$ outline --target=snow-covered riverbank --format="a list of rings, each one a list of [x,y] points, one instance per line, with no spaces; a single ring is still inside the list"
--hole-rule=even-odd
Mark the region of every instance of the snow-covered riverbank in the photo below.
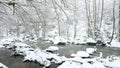
[[[86,48],[86,50],[84,51],[78,51],[75,55],[75,52],[72,56],[72,58],[68,58],[63,55],[64,56],[59,56],[59,54],[57,53],[53,53],[58,50],[60,49],[56,46],[51,46],[45,49],[46,50],[42,50],[39,48],[33,48],[30,46],[24,43],[20,42],[16,42],[9,45],[7,47],[3,45],[1,45],[5,43],[4,42],[0,42],[3,43],[0,45],[2,49],[3,47],[10,48],[13,50],[13,54],[17,53],[15,54],[18,55],[22,55],[23,57],[23,61],[26,62],[26,61],[29,62],[36,62],[40,64],[40,65],[44,65],[44,67],[48,67],[52,64],[62,64],[57,66],[59,67],[57,68],[81,68],[79,67],[83,68],[81,67],[86,68],[105,68],[110,67],[114,68],[118,67],[118,68],[120,67],[119,62],[120,64],[120,57],[118,56],[108,56],[108,58],[104,58],[101,56],[93,56],[92,54],[96,52],[98,50],[95,48]]]

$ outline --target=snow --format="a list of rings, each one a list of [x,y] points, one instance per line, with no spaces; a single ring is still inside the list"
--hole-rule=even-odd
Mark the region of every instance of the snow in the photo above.
[[[75,56],[76,57],[89,57],[90,56],[87,52],[83,51],[78,51]]]
[[[120,60],[116,60],[118,61],[110,62],[108,62],[104,65],[110,68],[120,68]]]
[[[92,64],[94,67],[95,68],[106,68],[103,64],[97,61],[96,61]]]
[[[59,66],[57,67],[60,68],[105,68],[105,66],[108,67],[114,68],[118,68],[120,67],[119,63],[120,65],[120,58],[118,57],[112,57],[108,59],[103,59],[101,54],[102,54],[100,51],[100,56],[98,57],[89,58],[91,53],[92,54],[98,49],[94,48],[86,48],[86,51],[79,51],[75,54],[70,55],[74,58],[67,58],[64,56],[60,56],[57,54],[49,52],[49,51],[53,51],[53,52],[58,50],[60,49],[56,46],[51,46],[44,50],[42,50],[38,48],[34,49],[32,48],[28,45],[24,43],[20,42],[16,42],[13,44],[15,47],[15,52],[21,55],[23,55],[24,58],[23,61],[36,62],[37,62],[45,67],[49,67],[50,65],[54,63],[56,64],[63,63]],[[1,47],[3,46],[1,45],[0,45]],[[91,62],[93,63],[88,63]],[[48,53],[47,51],[48,49]],[[111,60],[113,61],[110,61]]]
[[[120,57],[114,56],[108,56],[105,61],[103,61],[105,66],[111,68],[120,68]]]
[[[0,48],[4,48],[4,46],[2,45],[0,45]]]
[[[105,66],[101,63],[97,61],[93,60],[95,59],[88,59],[88,61],[92,61],[91,60],[94,62],[92,64],[87,62],[86,60],[79,57],[74,57],[76,58],[71,58],[63,63],[63,64],[58,67],[59,68],[105,68]]]
[[[87,43],[96,43],[96,41],[94,39],[90,38],[88,38],[87,41]]]
[[[120,42],[119,42],[116,40],[112,40],[110,47],[120,47]]]
[[[86,48],[86,52],[90,54],[94,54],[92,53],[96,52],[97,49],[95,48]]]
[[[0,64],[0,68],[9,68],[7,66],[1,63]]]
[[[26,55],[27,50],[28,51],[32,51],[35,50],[28,45],[24,43],[16,42],[13,46],[14,49],[12,50],[16,50],[15,51],[13,55],[17,55],[15,54],[20,55]]]
[[[59,68],[81,68],[81,64],[76,62],[70,61],[65,61],[63,64],[58,67]]]
[[[0,44],[1,45],[5,46],[7,48],[11,48],[12,46],[12,44],[13,46],[15,42],[19,42],[23,41],[19,38],[15,37],[11,38],[5,38],[1,39]]]
[[[89,63],[85,62],[86,63],[83,63],[81,68],[96,68],[94,66]]]
[[[12,42],[6,41],[2,41],[4,40],[0,41],[1,46],[2,45],[6,44],[10,44]]]
[[[82,58],[78,57],[70,58],[67,60],[57,68],[120,68],[120,64],[119,66],[120,62],[120,57],[117,57],[115,56],[113,57],[108,58],[104,59],[106,58],[102,59],[104,58],[99,58],[99,60],[97,59],[95,58],[97,57],[93,58]],[[111,60],[111,58],[112,58],[112,59]],[[101,60],[101,61],[100,62],[100,60]]]
[[[54,63],[57,64],[63,63],[59,66],[57,67],[60,68],[104,68],[109,67],[114,68],[118,68],[120,67],[119,63],[120,65],[120,58],[115,56],[109,57],[111,58],[103,59],[101,54],[102,54],[100,51],[100,56],[98,57],[89,58],[91,53],[92,54],[98,49],[94,48],[86,48],[86,51],[79,51],[75,54],[70,55],[74,58],[67,58],[64,56],[59,56],[59,55],[54,53],[48,52],[45,50],[56,51],[60,49],[56,46],[51,46],[44,50],[42,50],[38,48],[34,49],[32,48],[28,45],[24,43],[19,42],[15,42],[14,45],[15,47],[16,45],[15,52],[16,52],[21,55],[23,55],[24,58],[23,61],[36,62],[37,62],[45,67],[49,67],[49,66]]]
[[[9,45],[11,43],[11,39],[3,39],[0,41],[0,45]]]
[[[53,42],[52,40],[53,44],[57,44],[61,42],[61,43],[65,43],[66,45],[67,41],[65,38],[64,38],[60,36],[56,36],[53,40]]]
[[[27,61],[27,60],[31,61],[35,61],[37,56],[36,55],[33,51],[26,51],[25,54],[26,52],[26,56],[25,56],[23,61]]]
[[[79,44],[86,44],[86,40],[84,40],[84,37],[80,38],[82,37],[78,37],[74,40],[74,44],[78,45]]]
[[[71,60],[74,62],[77,62],[82,64],[83,63],[87,61],[85,60],[80,57],[77,57],[77,56],[73,58],[68,59]]]
[[[114,56],[116,55],[108,56],[107,58],[103,58],[101,57],[101,53],[100,51],[100,56],[99,57],[87,58],[83,58],[76,56],[73,58],[69,58],[62,64],[57,68],[120,68],[120,57]],[[75,55],[74,53],[73,56]]]
[[[7,37],[9,38],[5,38],[1,39],[1,42],[9,42],[16,41],[19,42],[17,41],[21,42],[23,40],[21,38],[17,37]]]
[[[75,57],[77,55],[75,54],[71,54],[71,57]]]
[[[51,46],[46,49],[44,50],[54,52],[59,50],[60,49],[56,46]]]
[[[97,31],[99,32],[100,30],[100,37],[102,34],[103,39],[107,39],[105,41],[111,37],[113,26],[111,18],[113,16],[112,13],[112,7],[113,1],[111,0],[105,0],[104,13],[104,17],[102,21],[101,28],[95,29],[97,28],[95,27],[100,25],[99,23],[95,24],[93,19],[94,14],[95,13],[91,11],[95,9],[93,8],[91,8],[93,5],[91,0],[90,3],[90,14],[92,14],[90,21],[92,21],[90,25],[87,23],[86,12],[84,0],[77,0],[77,3],[76,1],[72,0],[65,0],[63,4],[63,1],[61,0],[56,0],[56,4],[57,3],[61,6],[57,7],[56,7],[58,15],[56,16],[55,8],[52,1],[47,0],[48,4],[44,5],[44,0],[33,0],[33,2],[34,6],[29,5],[29,2],[24,0],[18,0],[16,3],[20,5],[23,8],[19,8],[17,13],[19,14],[12,15],[12,11],[6,5],[8,4],[2,5],[0,7],[0,13],[0,20],[1,18],[0,25],[1,25],[0,30],[1,30],[0,35],[4,35],[7,36],[12,35],[17,36],[17,33],[23,34],[25,37],[24,41],[25,40],[29,41],[34,42],[41,36],[42,37],[44,36],[43,34],[45,33],[45,36],[50,35],[52,37],[46,38],[53,42],[53,44],[58,44],[61,42],[66,44],[67,42],[71,42],[75,44],[85,44],[86,42],[89,43],[95,43],[97,42],[93,39],[94,37],[95,39],[95,32]],[[5,47],[3,46],[4,44],[7,48],[11,48],[11,44],[12,45],[16,46],[15,51],[17,53],[21,55],[24,55],[24,60],[35,61],[36,61],[44,65],[48,66],[52,63],[50,62],[56,63],[60,63],[64,61],[65,61],[65,57],[57,56],[59,55],[48,52],[47,51],[51,51],[53,52],[59,50],[59,48],[54,46],[52,46],[43,51],[39,49],[34,49],[29,46],[29,45],[22,43],[17,43],[13,44],[10,42],[17,40],[17,39],[23,41],[19,38],[13,37],[12,38],[8,37],[10,38],[5,38],[0,41],[0,48],[1,48]],[[79,51],[75,54],[70,55],[75,58],[74,59],[75,61],[78,59],[80,60],[81,57],[88,57],[95,52],[94,48],[87,48],[86,51]],[[77,64],[77,62],[70,61],[71,63],[68,62],[66,63],[72,67],[71,62],[73,65],[73,67],[77,68],[77,65],[84,68],[85,67],[84,65],[89,65],[87,66],[92,68],[92,66],[88,63],[84,63],[82,66],[81,64]],[[100,18],[99,13],[100,15],[101,11],[101,1],[97,0],[97,4],[100,2],[100,7],[99,5],[96,6],[100,13],[98,11],[96,17],[98,17],[98,21],[95,22],[98,22]],[[120,47],[120,42],[113,40],[110,47]],[[108,62],[107,66],[116,67],[118,67],[116,62],[120,63],[118,62],[120,61],[116,61],[114,62]],[[115,28],[116,28],[114,36],[115,39],[118,38],[118,23],[117,22]],[[42,18],[42,14],[44,18],[45,15],[44,21],[48,24],[42,23],[42,26],[41,23],[34,24],[36,23],[33,22],[38,22],[38,21],[42,22],[43,20],[40,21],[39,19],[40,19],[38,15]],[[19,16],[20,14],[22,18],[23,16],[24,21],[23,22]],[[30,35],[38,35],[38,37],[33,37]],[[100,64],[96,61],[96,63],[94,62],[95,66],[96,65]],[[25,12],[24,14],[24,10],[28,13],[29,13],[29,17]],[[45,30],[39,28],[42,28],[45,24]],[[88,38],[87,40],[87,36],[89,36],[89,35],[93,37],[91,38]],[[61,8],[65,11],[63,12],[60,10],[62,9],[58,7],[63,7]],[[119,15],[117,10],[115,15]],[[90,29],[92,33],[89,34],[89,29]],[[5,0],[2,0],[0,1],[4,3]],[[61,23],[56,23],[58,22],[58,17],[60,22]],[[66,40],[66,36],[68,36],[68,40]],[[73,40],[73,36],[76,36],[75,40],[74,38]],[[116,16],[116,21],[118,18],[118,16]],[[98,58],[101,59],[102,55]],[[39,11],[40,12],[42,13],[40,16]],[[67,21],[67,16],[69,17]],[[36,12],[37,9],[38,13],[38,14]],[[48,60],[51,59],[52,59],[52,61]],[[38,25],[38,27],[34,27]],[[76,27],[76,31],[75,29],[74,27]],[[69,8],[66,7],[70,6],[69,7]],[[41,10],[41,11],[39,10],[40,8]],[[57,35],[60,34],[60,36]],[[68,66],[64,67],[66,68]],[[73,6],[75,5],[76,7]],[[38,8],[33,8],[36,7]],[[75,13],[74,11],[75,8]],[[10,22],[12,23],[7,23]],[[27,36],[26,35],[30,34]],[[27,24],[27,28],[26,26]]]
[[[20,47],[30,47],[30,46],[24,43],[19,42],[15,42],[15,44],[13,45]]]
[[[61,63],[67,59],[63,56],[59,56],[56,54],[55,54],[48,52],[43,51],[38,48],[33,51],[29,51],[25,52],[26,54],[25,58],[24,56],[24,61],[36,61],[42,65],[44,65],[46,67],[50,66],[52,62],[53,63]]]
[[[66,59],[66,57],[62,56],[58,56],[58,54],[51,53],[46,51],[47,50],[56,51],[60,49],[56,46],[51,46],[47,49],[45,50],[41,50],[38,48],[34,49],[32,48],[28,45],[24,43],[19,42],[15,42],[13,45],[13,51],[14,51],[13,55],[22,55],[24,58],[23,62],[24,61],[37,62],[40,64],[45,66],[46,67],[50,66],[52,63],[56,63],[56,64],[64,62]]]

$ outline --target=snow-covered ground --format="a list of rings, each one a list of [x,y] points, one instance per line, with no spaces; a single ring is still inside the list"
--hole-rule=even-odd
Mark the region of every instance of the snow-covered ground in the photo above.
[[[110,47],[120,47],[120,42],[119,42],[116,40],[112,40]]]
[[[0,44],[0,48],[3,48],[4,46]]]
[[[91,58],[84,58],[78,57],[70,58],[67,60],[57,68],[120,68],[120,64],[119,66],[120,62],[120,57],[115,57],[117,56],[113,57],[110,57],[105,59],[104,57],[104,59],[99,57]]]
[[[93,44],[97,42],[92,38],[88,38],[86,42],[89,43],[93,43]]]

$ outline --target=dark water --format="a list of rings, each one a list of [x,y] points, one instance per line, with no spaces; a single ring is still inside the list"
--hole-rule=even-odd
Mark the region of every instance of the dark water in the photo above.
[[[63,47],[58,47],[61,49],[58,51],[60,54],[61,55],[65,55],[66,57],[70,57],[70,55],[76,53],[78,51],[85,51],[87,47],[88,48],[92,48],[90,47],[94,48],[94,46],[86,45],[78,45],[80,46],[74,45],[70,45]],[[103,53],[103,57],[106,58],[108,56],[113,55],[120,56],[120,48],[112,48],[108,47],[98,46],[97,48],[97,52],[93,54],[95,55],[93,56],[99,56],[99,53],[102,52]]]
[[[23,62],[23,58],[21,57],[15,57],[17,58],[13,57],[10,56],[12,52],[13,51],[2,48],[2,50],[0,47],[0,62],[6,65],[10,68],[41,68],[43,67],[38,65],[40,64],[36,64],[32,62],[30,63],[31,62],[27,63]],[[85,45],[71,45],[69,44],[65,46],[58,46],[60,50],[58,52],[62,57],[63,55],[67,57],[70,57],[70,55],[77,52],[78,51],[85,51],[86,48],[94,47],[95,46]],[[120,48],[116,48],[104,47],[101,46],[97,47],[98,51],[93,55],[98,56],[99,56],[99,52],[102,52],[103,54],[103,56],[104,58],[108,56],[113,55],[120,56]],[[29,44],[33,46],[31,47],[39,47],[40,49],[44,49],[54,44],[40,43],[36,43],[38,44]],[[53,65],[48,68],[57,68],[57,66],[55,65]]]
[[[23,62],[23,58],[21,57],[15,57],[17,58],[10,56],[12,52],[12,51],[4,49],[3,47],[1,50],[0,48],[0,62],[4,64],[10,68],[40,68],[40,66],[38,64],[32,63],[27,63]],[[43,67],[41,67],[41,68],[42,68]]]
[[[58,45],[59,49],[58,53],[62,56],[70,57],[70,55],[77,52],[78,51],[85,51],[87,47],[88,48],[94,48],[94,46],[92,45],[75,45],[69,44],[65,46],[59,46]],[[97,52],[93,55],[98,56],[99,56],[99,52],[102,52],[103,53],[103,57],[106,58],[106,57],[111,55],[120,56],[120,48],[112,48],[114,47],[110,48],[112,47],[100,46],[95,47],[97,48]],[[44,49],[52,45],[54,44],[45,44],[41,43],[43,44],[40,43],[38,44],[36,44],[39,48]]]

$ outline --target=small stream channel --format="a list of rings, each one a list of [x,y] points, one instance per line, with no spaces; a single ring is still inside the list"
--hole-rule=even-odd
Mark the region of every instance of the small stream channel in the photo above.
[[[0,62],[4,64],[10,68],[42,68],[42,66],[38,66],[40,65],[32,62],[31,63],[29,62],[30,63],[23,62],[23,58],[21,57],[12,57],[10,56],[12,52],[11,50],[3,48],[0,48]],[[70,55],[77,52],[78,51],[82,51],[80,50],[85,51],[86,48],[94,47],[95,46],[87,45],[75,45],[69,44],[65,46],[59,46],[58,45],[59,49],[58,53],[62,56],[65,55],[63,56],[70,57]],[[97,47],[98,51],[93,55],[95,56],[99,56],[99,52],[102,52],[103,53],[103,57],[106,58],[108,56],[113,55],[120,56],[120,48],[113,48],[107,47],[99,46]],[[38,43],[36,44],[29,44],[32,45],[34,47],[39,47],[40,49],[44,49],[54,44],[42,43]],[[53,65],[48,68],[54,68],[58,67],[55,65]]]

